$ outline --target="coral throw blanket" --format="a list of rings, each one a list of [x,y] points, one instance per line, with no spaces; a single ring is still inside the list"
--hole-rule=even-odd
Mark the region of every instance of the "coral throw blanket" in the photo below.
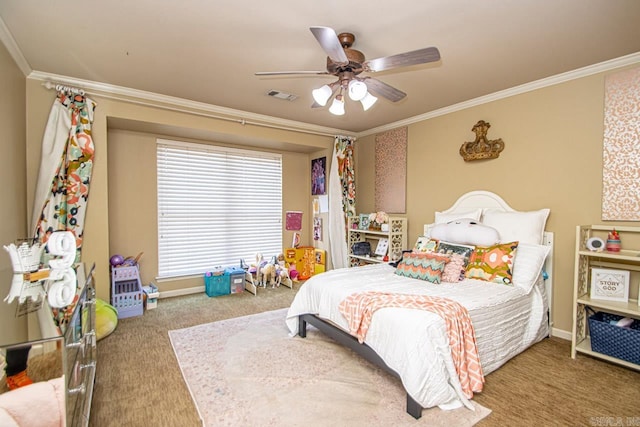
[[[340,311],[348,321],[350,333],[358,338],[359,342],[363,343],[374,312],[380,308],[393,307],[427,310],[437,314],[445,320],[452,358],[464,393],[467,398],[472,398],[474,392],[480,392],[483,388],[484,378],[478,355],[474,329],[470,317],[466,308],[451,299],[436,297],[368,291],[353,294],[342,300],[339,306]]]

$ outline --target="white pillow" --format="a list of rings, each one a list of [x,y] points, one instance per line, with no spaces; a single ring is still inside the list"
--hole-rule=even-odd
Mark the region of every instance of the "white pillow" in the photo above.
[[[483,209],[479,208],[474,210],[461,212],[449,213],[435,211],[435,224],[447,223],[456,220],[466,218],[474,219],[475,221],[479,221],[482,214],[482,210]]]
[[[540,276],[544,262],[552,247],[549,246],[520,243],[516,252],[513,267],[512,283],[529,293]]]
[[[423,229],[423,236],[430,238],[431,232],[431,231],[436,224],[434,223],[430,223],[432,224],[424,224]]]
[[[512,212],[506,212],[494,209],[488,209],[483,212],[483,219],[482,223],[498,230],[502,243],[517,241],[521,243],[542,244],[545,226],[550,210],[548,209],[542,209],[537,211],[521,212],[516,211]]]
[[[472,219],[465,218],[447,223],[434,225],[430,230],[430,238],[454,243],[478,246],[490,246],[500,242],[500,237],[498,232],[495,228],[481,224]]]

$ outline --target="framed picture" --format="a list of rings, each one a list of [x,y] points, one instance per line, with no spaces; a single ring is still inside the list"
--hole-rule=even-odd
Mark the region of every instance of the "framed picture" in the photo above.
[[[368,230],[369,228],[369,222],[370,224],[369,215],[367,214],[360,214],[359,217],[359,229],[362,230]]]
[[[591,269],[591,291],[590,295],[591,299],[606,300],[624,302],[628,302],[629,289],[630,272],[625,270],[594,268]]]
[[[378,242],[377,247],[376,245],[375,255],[384,257],[387,253],[389,242],[387,238],[380,238]]]
[[[324,195],[326,192],[326,172],[326,157],[320,157],[322,158],[313,159],[311,162],[311,173],[312,191],[312,195]]]
[[[303,211],[287,211],[285,214],[285,229],[289,231],[298,231],[302,230],[302,219]]]
[[[314,217],[313,220],[313,239],[317,241],[321,241],[322,239],[322,218],[318,217]]]

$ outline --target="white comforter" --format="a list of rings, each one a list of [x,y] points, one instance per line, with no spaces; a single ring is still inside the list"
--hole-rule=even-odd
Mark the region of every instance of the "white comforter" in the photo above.
[[[339,302],[352,293],[369,290],[414,294],[435,295],[454,299],[466,307],[474,325],[480,359],[485,376],[522,351],[548,335],[546,295],[541,279],[529,294],[518,288],[475,280],[467,280],[453,284],[445,283],[434,285],[428,282],[396,275],[393,267],[383,263],[361,267],[332,270],[313,277],[303,284],[288,311],[286,323],[293,336],[298,332],[298,315],[309,313],[316,314],[348,331],[348,325],[338,308]],[[365,341],[390,367],[398,373],[408,394],[425,408],[438,406],[445,410],[462,406],[473,407],[464,396],[450,353],[445,323],[438,315],[427,311],[398,308],[383,308],[374,313]]]

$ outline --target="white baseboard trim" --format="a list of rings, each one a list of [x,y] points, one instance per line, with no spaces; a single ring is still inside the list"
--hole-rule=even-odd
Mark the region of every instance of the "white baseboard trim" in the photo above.
[[[163,291],[158,294],[160,299],[187,295],[199,293],[205,293],[205,285],[200,286],[169,291]]]
[[[551,333],[552,336],[555,337],[571,341],[572,337],[572,336],[571,332],[555,328],[552,328]]]

